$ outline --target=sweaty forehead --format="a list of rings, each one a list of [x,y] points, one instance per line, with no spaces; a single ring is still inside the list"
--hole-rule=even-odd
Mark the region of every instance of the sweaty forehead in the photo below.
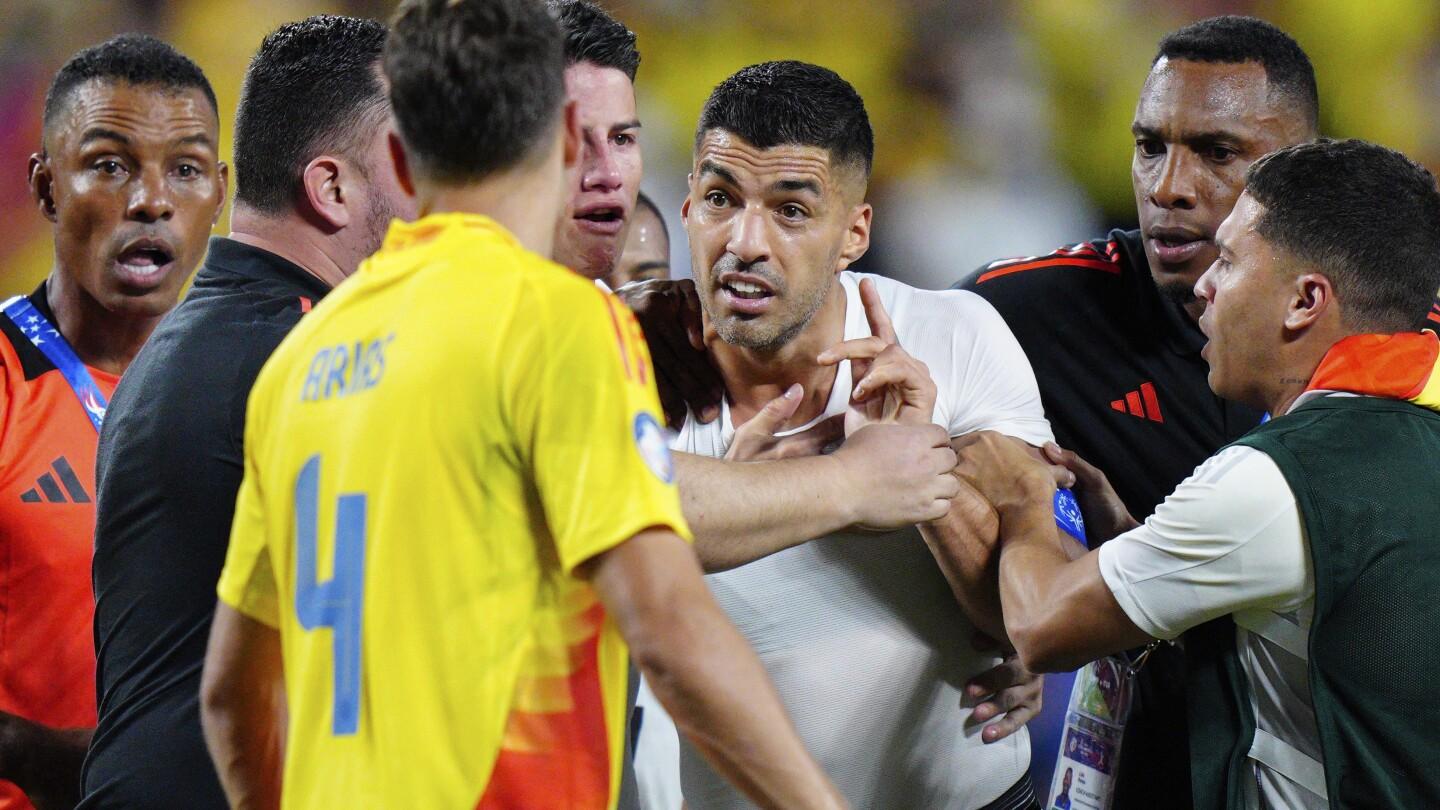
[[[706,132],[696,149],[694,169],[698,176],[706,166],[713,166],[729,174],[740,183],[754,183],[763,188],[785,181],[808,181],[817,185],[824,192],[838,191],[850,184],[852,172],[832,165],[830,151],[819,147],[787,144],[762,149],[725,130],[715,129]]]
[[[1134,120],[1137,126],[1169,134],[1279,128],[1290,126],[1294,113],[1286,110],[1277,94],[1272,93],[1264,68],[1259,62],[1213,63],[1162,58],[1153,67],[1142,89]]]
[[[137,142],[167,143],[200,135],[208,136],[211,146],[217,145],[218,115],[200,88],[174,88],[155,85],[137,85],[122,81],[92,79],[77,86],[68,95],[62,107],[47,126],[45,136],[47,147],[78,144],[86,132],[93,129],[109,130]]]

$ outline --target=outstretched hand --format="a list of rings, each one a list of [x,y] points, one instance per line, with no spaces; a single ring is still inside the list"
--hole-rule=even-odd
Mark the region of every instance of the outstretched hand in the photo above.
[[[871,329],[871,336],[841,342],[825,350],[816,359],[822,365],[833,365],[845,360],[851,361],[851,378],[855,381],[851,394],[851,406],[845,420],[845,432],[847,436],[866,425],[880,423],[927,424],[931,421],[937,396],[936,387],[925,364],[909,354],[899,345],[892,321],[885,310],[873,280],[863,279],[859,289],[861,301]]]

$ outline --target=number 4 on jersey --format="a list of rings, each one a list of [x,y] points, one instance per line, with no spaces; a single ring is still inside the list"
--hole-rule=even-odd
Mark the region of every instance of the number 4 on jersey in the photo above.
[[[341,495],[338,499],[335,526],[335,547],[332,579],[322,582],[317,581],[317,553],[320,459],[318,454],[308,458],[297,479],[295,491],[297,534],[296,611],[300,623],[307,632],[322,627],[331,627],[334,670],[333,735],[354,735],[358,729],[362,605],[363,597],[366,513],[366,495],[355,493]]]

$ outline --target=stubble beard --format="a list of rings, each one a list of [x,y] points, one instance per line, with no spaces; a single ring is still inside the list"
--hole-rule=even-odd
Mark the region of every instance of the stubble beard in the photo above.
[[[1179,281],[1158,283],[1157,288],[1160,295],[1165,299],[1182,308],[1186,307],[1197,300],[1194,290],[1194,285]]]
[[[713,295],[718,286],[717,278],[723,273],[740,268],[740,263],[727,256],[712,267],[710,288],[700,299],[707,318],[714,327],[718,336],[727,344],[764,354],[770,354],[778,351],[801,334],[824,304],[830,279],[824,279],[812,289],[800,291],[797,315],[781,323],[767,323],[763,316],[751,318],[735,314],[716,313]],[[777,290],[777,296],[784,297],[786,288],[769,273],[751,267],[747,271],[763,277]]]

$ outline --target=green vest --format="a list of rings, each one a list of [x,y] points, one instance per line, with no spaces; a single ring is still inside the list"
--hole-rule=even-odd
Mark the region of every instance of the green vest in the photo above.
[[[1331,808],[1440,808],[1440,414],[1407,402],[1369,397],[1320,397],[1255,429],[1235,443],[1263,451],[1276,463],[1297,500],[1314,567],[1316,611],[1308,640],[1308,673],[1323,755],[1324,779]],[[1236,650],[1236,627],[1227,616],[1186,633],[1193,790],[1197,810],[1244,809],[1247,783],[1255,776],[1247,758],[1256,731],[1249,690]]]

